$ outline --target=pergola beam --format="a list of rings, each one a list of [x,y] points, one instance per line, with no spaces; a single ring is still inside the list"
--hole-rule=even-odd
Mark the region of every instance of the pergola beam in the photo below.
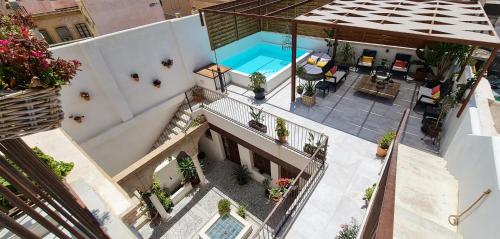
[[[310,2],[314,0],[306,0],[298,3],[296,3],[291,5],[287,7],[273,11],[269,13],[265,14],[265,16],[268,16],[280,13],[284,11],[288,10],[292,8],[295,8],[302,5]]]
[[[260,9],[264,7],[265,7],[285,1],[286,0],[277,0],[272,2],[271,2],[259,5],[260,6],[251,7],[253,8],[246,9],[242,11],[239,12],[243,13],[248,12],[256,9]]]
[[[209,9],[201,9],[200,11],[208,13],[221,14],[239,16],[258,19],[274,20],[290,22],[294,20],[293,19],[281,17],[273,16],[269,16],[254,14],[245,13],[237,12],[230,12],[217,10]]]
[[[292,43],[291,50],[292,48],[291,61],[291,102],[295,102],[296,92],[296,62],[297,42],[297,24],[296,22],[292,22],[291,27]]]
[[[232,6],[220,9],[217,9],[221,11],[225,11],[240,7],[250,5],[256,3],[260,2],[258,1],[260,0],[253,0],[251,1],[239,4],[234,5]]]

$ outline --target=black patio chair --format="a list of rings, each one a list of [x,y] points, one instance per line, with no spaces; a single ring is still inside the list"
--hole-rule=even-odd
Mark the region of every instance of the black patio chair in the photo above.
[[[411,58],[412,56],[407,54],[397,53],[394,60],[391,65],[390,70],[391,74],[401,75],[406,81],[408,76],[411,63]],[[395,65],[395,64],[397,60],[406,62],[406,63],[405,67],[400,67]]]
[[[366,68],[370,71],[368,72],[372,72],[375,64],[377,51],[368,49],[364,49],[362,55],[358,58],[357,63],[356,65],[358,69],[361,68]],[[373,59],[371,63],[367,63],[362,61],[362,60],[364,56],[369,57],[373,57]]]
[[[454,81],[450,78],[440,84],[440,98],[436,99],[432,97],[432,88],[431,88],[424,86],[420,86],[418,90],[418,94],[417,103],[423,103],[429,105],[437,105],[441,99],[451,93],[451,92],[453,88]]]

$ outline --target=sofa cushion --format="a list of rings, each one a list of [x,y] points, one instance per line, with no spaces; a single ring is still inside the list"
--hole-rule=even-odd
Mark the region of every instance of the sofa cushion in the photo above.
[[[371,66],[373,62],[373,59],[375,58],[368,56],[363,56],[361,62],[367,64]]]
[[[313,65],[315,65],[317,62],[319,58],[320,57],[312,55],[307,59],[307,63]]]

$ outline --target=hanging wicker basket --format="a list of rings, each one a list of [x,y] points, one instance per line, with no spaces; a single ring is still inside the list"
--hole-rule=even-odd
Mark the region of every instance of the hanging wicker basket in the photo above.
[[[46,89],[31,89],[20,91],[0,91],[0,140],[17,138],[36,133],[53,129],[58,128],[63,118],[63,113],[59,98],[59,88],[48,88]]]

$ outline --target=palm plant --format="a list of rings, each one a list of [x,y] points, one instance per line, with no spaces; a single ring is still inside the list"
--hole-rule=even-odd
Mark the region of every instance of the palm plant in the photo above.
[[[234,174],[237,180],[239,185],[245,185],[248,181],[250,174],[249,170],[248,170],[247,166],[243,165],[240,165],[234,172]]]
[[[338,54],[339,58],[340,56],[342,61],[343,62],[347,64],[351,64],[354,62],[355,58],[355,53],[354,48],[350,43],[346,42],[344,42],[340,47]]]
[[[307,81],[304,85],[304,95],[312,97],[313,95],[314,97],[315,91],[315,86],[316,84],[312,81]]]
[[[333,29],[323,29],[324,32],[327,37],[323,39],[326,43],[327,49],[328,47],[327,54],[330,55],[330,51],[334,45],[334,39],[333,39],[335,35],[335,30]]]
[[[196,168],[193,161],[190,157],[186,157],[184,158],[178,159],[177,164],[178,162],[178,168],[185,180],[185,181],[194,183],[198,178],[197,171],[196,173]]]
[[[416,54],[420,60],[415,63],[422,65],[425,70],[434,76],[434,80],[438,81],[442,81],[444,79],[445,75],[453,64],[458,60],[458,63],[463,64],[466,58],[466,56],[470,48],[469,46],[446,43],[433,43],[435,44],[428,45],[423,49],[417,49]],[[434,72],[431,67],[436,67]]]

